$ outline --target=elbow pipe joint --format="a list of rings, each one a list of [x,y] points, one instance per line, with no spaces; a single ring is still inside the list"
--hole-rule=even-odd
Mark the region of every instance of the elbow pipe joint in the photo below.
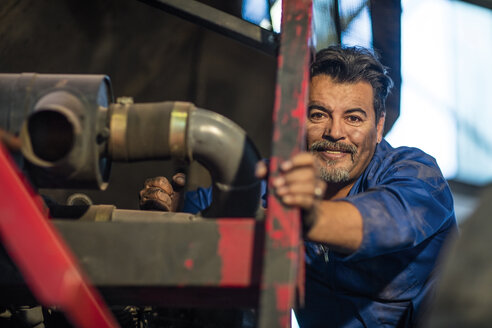
[[[213,182],[213,193],[211,206],[201,214],[208,217],[256,217],[260,208],[261,181],[255,177],[255,167],[260,158],[259,153],[242,128],[227,118],[214,112],[197,108],[192,103],[180,102],[164,102],[160,103],[136,104],[115,104],[110,107],[110,129],[109,152],[113,160],[130,161],[149,159],[167,159],[172,158],[189,161],[197,160],[210,172]]]
[[[213,181],[212,204],[202,215],[210,217],[227,216],[232,217],[236,216],[257,217],[260,206],[261,181],[255,177],[255,168],[260,156],[255,146],[247,136],[243,129],[230,120],[216,113],[201,108],[190,112],[187,134],[187,147],[195,160],[201,163],[210,172]]]

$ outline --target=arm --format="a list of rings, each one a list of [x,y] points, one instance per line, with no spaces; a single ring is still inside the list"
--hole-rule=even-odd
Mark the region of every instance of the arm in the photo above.
[[[306,233],[306,238],[313,241],[327,244],[331,248],[342,253],[351,253],[357,250],[362,243],[363,233],[363,223],[361,214],[355,206],[347,202],[322,200],[311,210],[314,214],[315,218],[312,225]]]
[[[346,192],[333,196],[328,189],[323,200],[317,200],[315,190],[320,183],[315,174],[316,169],[309,159],[310,154],[299,154],[286,164],[282,164],[280,176],[274,182],[275,191],[284,204],[291,206],[299,206],[304,212],[303,223],[308,226],[306,238],[314,241],[326,243],[338,251],[345,253],[354,253],[349,258],[363,258],[392,252],[418,245],[432,236],[455,225],[452,197],[448,186],[434,160],[429,156],[419,151],[406,148],[394,153],[391,157],[371,166],[364,174],[364,182],[348,197]],[[322,186],[327,187],[323,181]]]

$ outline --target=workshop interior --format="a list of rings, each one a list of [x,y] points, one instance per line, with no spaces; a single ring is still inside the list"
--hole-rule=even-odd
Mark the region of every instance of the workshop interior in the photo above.
[[[283,223],[299,216],[299,212],[261,208],[261,185],[254,173],[256,162],[266,158],[285,158],[303,146],[303,130],[293,111],[305,105],[307,68],[315,50],[334,44],[365,46],[376,50],[396,85],[387,100],[386,139],[394,146],[417,146],[435,157],[452,189],[461,236],[443,256],[443,277],[427,319],[427,327],[483,327],[490,324],[492,257],[490,249],[492,182],[492,83],[492,0],[413,0],[391,1],[359,0],[71,0],[33,1],[3,0],[0,7],[0,327],[296,327],[291,310],[299,300],[302,254],[299,224],[290,223],[278,229],[289,245],[275,243],[268,227],[277,214]],[[138,194],[147,178],[159,176],[170,177],[177,172],[187,173],[186,191],[213,185],[212,206],[200,214],[140,211]]]

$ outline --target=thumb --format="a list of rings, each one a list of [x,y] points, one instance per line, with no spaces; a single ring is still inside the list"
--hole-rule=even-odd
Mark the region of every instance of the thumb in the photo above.
[[[178,173],[176,173],[172,178],[172,184],[174,191],[179,191],[184,188],[184,187],[186,183],[186,176],[184,173],[180,172]]]
[[[182,208],[182,204],[184,199],[184,189],[186,182],[186,176],[184,173],[180,172],[175,174],[172,178],[172,184],[174,191],[174,193],[172,201],[172,211],[176,212],[180,210]]]
[[[266,164],[265,161],[259,161],[256,165],[255,172],[255,176],[260,179],[264,179],[267,178],[268,172],[267,162]]]

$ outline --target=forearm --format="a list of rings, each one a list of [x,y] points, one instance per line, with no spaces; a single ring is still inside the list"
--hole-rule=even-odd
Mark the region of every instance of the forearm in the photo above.
[[[322,201],[308,214],[311,218],[305,217],[304,219],[311,220],[311,225],[306,233],[307,239],[317,242],[326,243],[330,248],[343,253],[351,253],[357,250],[362,243],[363,233],[363,227],[362,216],[356,207],[348,202],[340,201]]]

